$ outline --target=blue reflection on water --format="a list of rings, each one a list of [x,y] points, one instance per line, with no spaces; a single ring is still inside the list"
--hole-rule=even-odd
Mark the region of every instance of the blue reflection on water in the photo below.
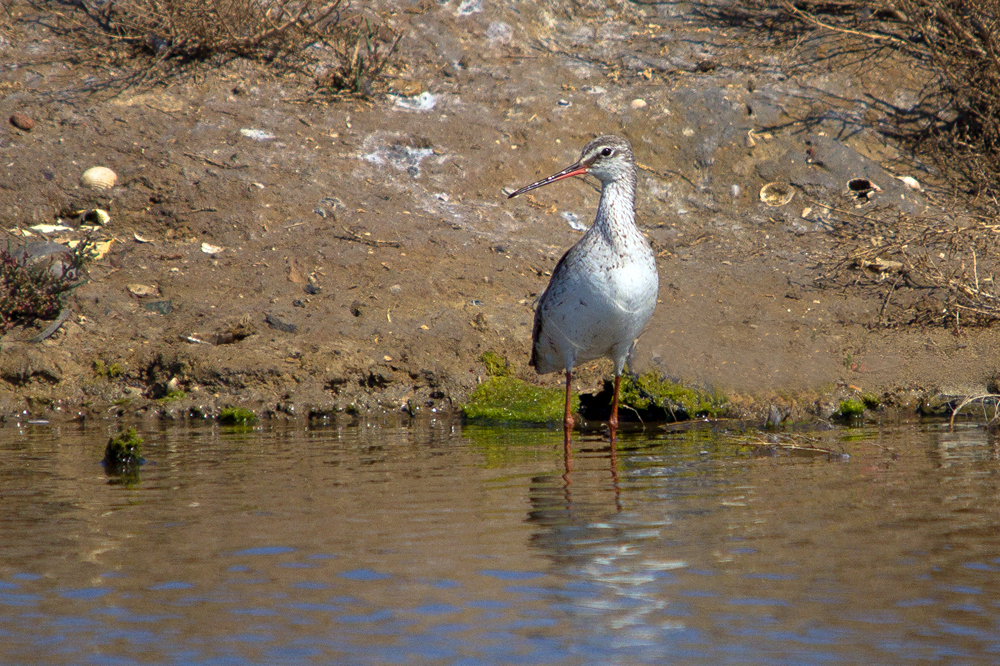
[[[84,588],[63,590],[59,592],[60,596],[69,599],[86,600],[95,599],[106,595],[112,593],[112,588],[105,587],[99,588]]]
[[[149,586],[148,590],[157,591],[180,590],[191,589],[193,584],[182,581],[171,581]]]
[[[358,569],[342,572],[338,576],[344,579],[356,581],[376,581],[385,580],[391,578],[391,574],[383,573],[365,568]]]
[[[0,605],[15,606],[24,606],[33,605],[40,601],[42,597],[38,595],[30,594],[20,594],[0,593]]]
[[[542,572],[532,571],[496,570],[488,569],[477,572],[481,575],[486,576],[500,580],[514,581],[531,580],[544,576]]]
[[[369,447],[314,450],[316,458],[372,471],[359,485],[309,482],[308,493],[329,492],[312,510],[289,482],[282,507],[245,508],[269,503],[237,483],[229,506],[220,492],[219,514],[241,526],[203,548],[182,549],[156,526],[198,526],[198,521],[151,520],[143,528],[162,538],[163,559],[144,563],[123,543],[94,565],[81,559],[69,568],[50,558],[33,573],[11,574],[0,586],[0,663],[48,662],[110,664],[446,663],[451,664],[744,664],[911,663],[930,660],[974,660],[1000,651],[993,536],[946,548],[921,526],[920,514],[890,524],[921,547],[900,552],[870,536],[842,532],[851,547],[821,540],[846,516],[769,492],[769,483],[807,489],[805,497],[850,488],[841,504],[859,513],[905,512],[906,502],[885,500],[905,484],[936,476],[937,463],[893,478],[891,460],[862,463],[859,456],[833,470],[811,461],[751,461],[701,440],[692,450],[673,450],[681,444],[633,441],[631,453],[624,448],[612,477],[606,446],[595,438],[578,460],[570,484],[549,444],[533,445],[528,460],[492,462],[496,467],[452,461],[449,451],[471,457],[475,450],[458,438],[444,437],[449,448],[405,447],[406,456],[437,458],[421,478],[428,508],[416,497],[393,509],[420,520],[405,520],[405,545],[376,519],[318,536],[310,521],[333,508],[351,506],[363,482],[380,489],[408,473],[380,435]],[[443,487],[468,480],[475,493],[518,494],[509,517],[487,502],[464,514],[463,500],[445,506]],[[130,494],[148,501],[129,518],[142,525],[143,511],[154,510],[157,488],[182,487],[195,494],[198,475],[178,483],[147,483]],[[866,594],[879,576],[898,576],[905,584]],[[986,506],[995,496],[988,476],[977,473]],[[481,527],[484,516],[506,533],[496,541]],[[123,497],[119,489],[89,488],[109,502]],[[173,506],[167,497],[159,510],[187,514],[188,504]],[[728,494],[746,495],[742,504],[722,505]],[[299,524],[289,537],[268,527]],[[264,536],[288,545],[254,546]],[[961,474],[950,457],[949,478]],[[752,541],[753,547],[732,548],[733,542]],[[103,516],[93,522],[114,533]],[[871,556],[856,565],[857,549]],[[836,555],[814,566],[809,558]],[[249,458],[248,475],[262,461]],[[480,547],[469,532],[493,545]],[[963,533],[955,529],[946,540],[959,540]],[[408,557],[411,543],[421,556]]]
[[[267,546],[265,547],[258,547],[237,551],[232,555],[237,556],[253,556],[276,555],[285,554],[295,552],[295,548],[284,546]]]

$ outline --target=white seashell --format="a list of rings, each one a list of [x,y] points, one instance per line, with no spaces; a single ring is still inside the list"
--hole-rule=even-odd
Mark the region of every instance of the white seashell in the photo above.
[[[897,176],[895,177],[908,187],[916,191],[923,191],[922,187],[918,180],[910,176]]]
[[[219,246],[215,246],[210,244],[204,241],[201,245],[201,251],[207,254],[214,255],[223,252],[224,248]]]
[[[136,284],[128,284],[127,289],[133,294],[139,297],[154,296],[159,294],[159,288],[154,285],[147,285],[135,283]]]
[[[31,229],[42,234],[49,234],[64,231],[72,231],[72,228],[61,224],[54,225],[50,224],[39,224],[31,227]]]
[[[100,226],[106,226],[110,221],[110,216],[108,212],[102,209],[97,208],[86,211],[83,216],[84,222]]]
[[[115,184],[117,180],[117,173],[106,167],[98,166],[87,169],[81,176],[81,184],[87,187],[99,190],[104,190],[112,188]]]
[[[785,205],[794,199],[795,191],[790,184],[778,182],[772,182],[764,185],[760,191],[759,195],[761,199],[766,205],[775,207]]]

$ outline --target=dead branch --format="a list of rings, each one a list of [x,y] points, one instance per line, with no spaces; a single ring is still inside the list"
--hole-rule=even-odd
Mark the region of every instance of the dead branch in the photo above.
[[[344,226],[341,227],[349,236],[335,235],[332,237],[342,240],[356,242],[375,247],[390,247],[397,248],[401,247],[401,243],[394,241],[389,241],[370,239],[363,237]]]
[[[956,416],[964,407],[974,403],[982,403],[986,400],[994,400],[994,412],[993,416],[990,420],[990,424],[1000,418],[1000,395],[988,393],[979,395],[966,397],[954,409],[949,420],[949,429],[953,429]]]

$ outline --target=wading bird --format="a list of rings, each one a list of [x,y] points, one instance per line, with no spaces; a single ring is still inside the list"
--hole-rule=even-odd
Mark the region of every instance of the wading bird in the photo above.
[[[609,426],[613,437],[618,425],[618,406],[621,375],[630,349],[653,314],[658,295],[658,274],[653,250],[635,224],[634,210],[637,173],[634,155],[628,140],[615,136],[600,136],[586,145],[576,163],[552,175],[513,192],[509,198],[569,177],[591,174],[601,181],[602,189],[595,222],[582,238],[563,255],[552,274],[549,284],[538,303],[533,325],[533,347],[530,363],[540,375],[564,369],[566,381],[566,400],[564,420],[565,437],[568,444],[573,424],[570,402],[573,369],[580,363],[604,357],[611,359],[615,368],[614,390]]]

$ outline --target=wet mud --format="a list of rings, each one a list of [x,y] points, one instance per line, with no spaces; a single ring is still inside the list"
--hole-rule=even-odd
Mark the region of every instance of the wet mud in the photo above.
[[[316,97],[306,80],[277,76],[264,65],[235,61],[165,85],[106,94],[92,83],[108,73],[58,59],[61,41],[41,24],[21,25],[0,44],[0,160],[0,217],[9,243],[111,241],[69,300],[70,316],[42,342],[31,341],[49,322],[9,331],[0,342],[0,413],[43,418],[128,415],[216,417],[224,407],[243,406],[261,415],[332,415],[379,411],[414,415],[455,409],[486,376],[484,352],[506,357],[515,376],[550,387],[560,384],[560,374],[537,377],[528,365],[534,304],[561,255],[591,222],[600,190],[596,181],[577,179],[509,201],[505,194],[574,160],[592,137],[611,132],[630,139],[640,165],[638,220],[658,254],[660,302],[632,357],[631,368],[729,396],[734,413],[763,420],[777,408],[789,418],[829,417],[844,398],[870,394],[892,409],[932,411],[953,396],[982,393],[996,370],[994,330],[878,326],[886,294],[826,285],[820,278],[844,256],[843,227],[875,206],[913,214],[935,214],[930,200],[898,177],[925,178],[871,123],[862,93],[915,105],[921,82],[905,62],[853,67],[822,60],[788,63],[786,55],[697,19],[696,5],[478,3],[452,2],[382,8],[403,37],[396,90],[366,99]],[[610,375],[610,364],[595,361],[577,372],[578,388],[596,394]],[[118,174],[111,189],[81,186],[81,174],[100,165]],[[65,212],[100,208],[110,219],[96,229]],[[761,188],[772,182],[787,184],[792,200],[762,201]],[[62,220],[70,231],[31,231]],[[879,187],[862,191],[847,184],[860,178]]]

